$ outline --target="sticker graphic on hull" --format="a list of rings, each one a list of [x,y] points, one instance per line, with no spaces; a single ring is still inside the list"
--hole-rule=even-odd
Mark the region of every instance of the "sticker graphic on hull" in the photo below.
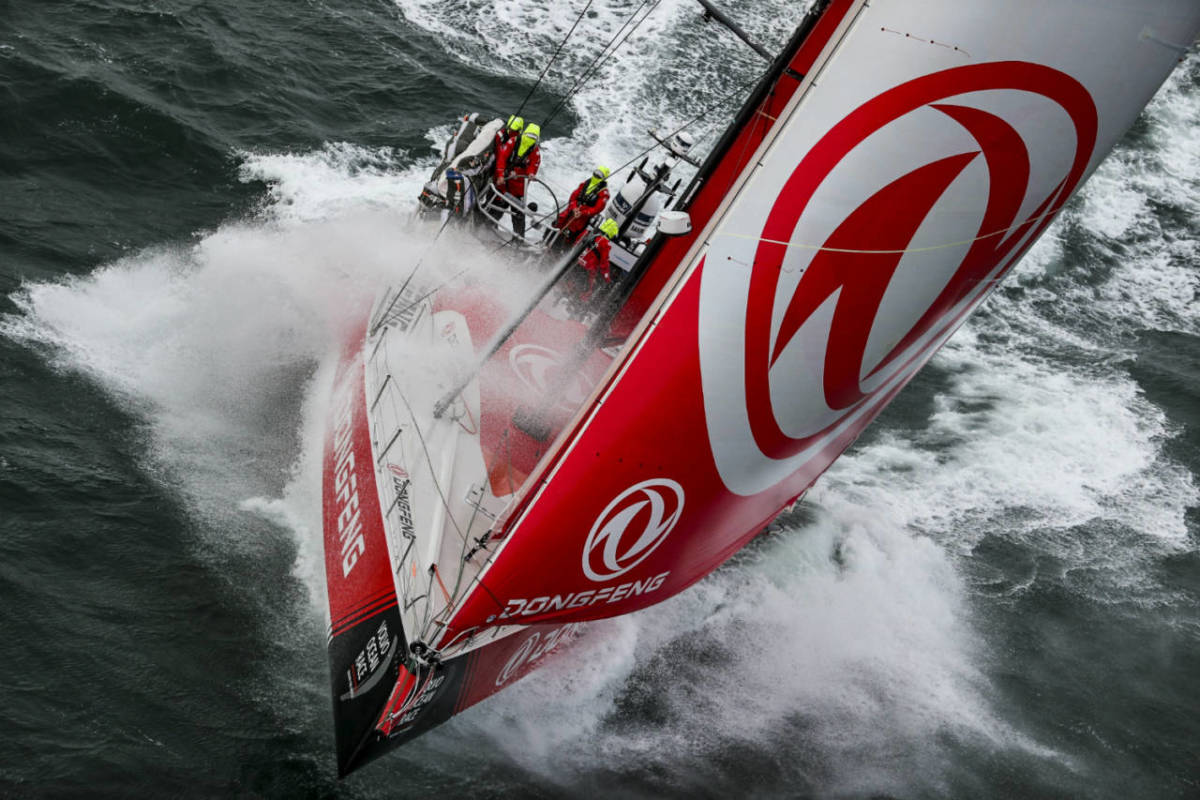
[[[346,672],[347,691],[339,696],[339,700],[346,701],[368,692],[388,673],[387,667],[391,664],[398,648],[399,637],[389,635],[386,619],[381,621],[379,627],[375,633],[368,638],[363,649],[359,652]]]
[[[684,490],[675,480],[659,478],[641,482],[624,491],[611,501],[594,523],[584,545],[582,563],[583,572],[591,581],[601,582],[610,580],[628,572],[648,557],[666,538],[679,520],[684,504]]]
[[[574,377],[563,387],[556,379],[561,367],[563,358],[561,354],[550,348],[533,344],[518,344],[509,352],[509,365],[524,385],[540,398],[553,389],[563,395],[557,404],[561,407],[573,410],[583,403],[589,391],[589,386],[580,374]]]
[[[524,641],[510,657],[498,674],[495,683],[495,687],[501,687],[522,674],[524,670],[549,652],[561,642],[569,637],[581,626],[577,623],[570,623],[545,634],[535,631]]]

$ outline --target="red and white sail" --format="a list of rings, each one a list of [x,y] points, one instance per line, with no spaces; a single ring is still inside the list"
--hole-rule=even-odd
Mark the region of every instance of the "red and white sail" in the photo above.
[[[580,620],[626,613],[677,593],[722,563],[813,482],[929,359],[1031,245],[1142,110],[1200,29],[1200,7],[1192,0],[1132,1],[1085,4],[936,0],[833,1],[816,28],[797,48],[785,73],[721,154],[690,203],[695,233],[664,246],[646,281],[659,292],[611,373],[555,451],[545,459],[508,525],[503,543],[447,626],[448,637],[494,625]]]

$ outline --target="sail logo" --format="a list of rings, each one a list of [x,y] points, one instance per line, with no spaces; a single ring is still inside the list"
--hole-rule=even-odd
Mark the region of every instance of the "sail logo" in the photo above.
[[[684,492],[682,486],[674,480],[659,478],[641,482],[625,490],[610,502],[594,523],[584,544],[582,564],[584,574],[594,582],[608,581],[628,572],[649,557],[665,540],[679,520],[684,506]]]
[[[557,405],[573,409],[581,405],[585,399],[589,388],[581,375],[574,376],[565,386],[559,387],[555,382],[554,372],[561,368],[562,357],[560,353],[548,347],[530,344],[521,344],[512,348],[509,354],[510,367],[524,385],[539,396],[545,395],[553,388],[561,391],[562,395]]]
[[[893,87],[845,113],[834,110],[843,100],[825,100],[832,126],[822,135],[805,126],[789,126],[764,161],[749,198],[735,207],[714,236],[703,265],[700,294],[700,357],[705,409],[712,448],[722,480],[733,492],[749,496],[777,484],[808,462],[823,463],[847,444],[941,345],[1052,220],[1085,175],[1096,143],[1098,120],[1094,100],[1079,82],[1061,71],[1027,62],[996,62],[959,67],[918,77]],[[748,237],[723,234],[726,230],[756,234]]]

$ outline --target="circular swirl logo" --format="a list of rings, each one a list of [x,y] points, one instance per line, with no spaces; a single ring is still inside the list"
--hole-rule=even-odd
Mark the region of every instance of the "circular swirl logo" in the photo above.
[[[684,490],[676,481],[664,478],[658,478],[641,482],[625,490],[610,502],[594,523],[584,545],[582,564],[584,574],[593,581],[601,582],[610,580],[630,571],[649,556],[668,536],[679,520],[684,504]]]
[[[1062,71],[1029,62],[1008,61],[967,65],[920,76],[896,85],[849,110],[810,145],[803,125],[784,131],[794,149],[778,145],[762,194],[733,209],[726,226],[754,237],[716,237],[705,260],[701,293],[701,363],[706,419],[717,467],[726,485],[740,494],[755,494],[782,480],[852,425],[876,412],[913,374],[1047,227],[1085,175],[1096,144],[1099,116],[1086,87]]]
[[[537,645],[541,637],[540,633],[534,632],[524,641],[512,655],[500,672],[495,682],[496,687],[502,686],[518,674],[529,660],[531,654]]]
[[[551,348],[532,344],[519,344],[512,348],[509,355],[510,366],[522,383],[536,394],[543,395],[555,387],[555,381],[562,364],[562,355]],[[573,409],[582,404],[588,393],[589,387],[582,375],[576,375],[561,389],[562,395],[558,404],[562,407]]]

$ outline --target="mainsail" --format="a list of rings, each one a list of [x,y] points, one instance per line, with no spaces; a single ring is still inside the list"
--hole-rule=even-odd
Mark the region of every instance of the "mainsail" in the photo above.
[[[1035,3],[832,2],[808,35],[794,43],[784,68],[704,173],[687,203],[697,232],[666,244],[657,254],[647,285],[658,275],[658,297],[643,316],[622,360],[543,468],[480,583],[447,626],[453,632],[510,622],[573,621],[627,613],[679,592],[720,564],[805,491],[947,339],[1029,247],[1133,121],[1181,56],[1200,24],[1200,10],[1191,2],[1105,3],[1103,11]]]
[[[1138,115],[1200,30],[1200,7],[1192,0],[1116,0],[1093,5],[990,0],[827,0],[797,20],[799,27],[675,207],[691,214],[691,233],[653,241],[633,267],[623,310],[599,335],[537,311],[495,350],[485,350],[501,325],[482,299],[448,291],[423,304],[384,302],[367,335],[346,353],[337,383],[325,478],[327,570],[333,622],[330,649],[342,771],[436,724],[520,677],[583,621],[628,613],[676,594],[715,569],[807,490],[977,307],[1038,237]],[[460,393],[417,384],[396,396],[383,331],[425,331],[440,348],[489,357]],[[577,360],[582,382],[528,381],[543,397],[532,405],[553,418],[542,438],[501,385],[508,369],[550,357],[542,334],[586,350]],[[443,409],[454,399],[454,424],[422,423],[416,409]],[[578,395],[563,407],[558,394]]]

